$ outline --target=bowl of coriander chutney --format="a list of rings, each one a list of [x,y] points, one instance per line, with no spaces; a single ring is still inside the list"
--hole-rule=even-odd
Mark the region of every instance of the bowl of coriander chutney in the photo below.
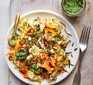
[[[72,17],[76,17],[82,14],[86,6],[86,1],[84,0],[62,0],[62,3],[61,3],[63,11],[67,16]]]

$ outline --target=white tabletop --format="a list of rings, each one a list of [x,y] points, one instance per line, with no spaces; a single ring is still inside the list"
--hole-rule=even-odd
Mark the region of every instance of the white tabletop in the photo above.
[[[7,65],[5,61],[3,49],[3,44],[6,32],[9,26],[9,1],[11,0],[0,0],[0,85],[8,85],[8,72],[9,70]]]

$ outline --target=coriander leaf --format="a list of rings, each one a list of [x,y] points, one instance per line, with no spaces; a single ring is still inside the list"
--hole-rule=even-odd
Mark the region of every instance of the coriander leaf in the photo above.
[[[34,43],[38,43],[37,42],[39,38],[39,37],[37,34],[34,38]]]
[[[34,41],[34,43],[37,43],[38,40],[35,36]]]
[[[17,34],[16,32],[16,36],[19,36],[18,32]]]
[[[11,40],[9,43],[10,46],[15,46],[16,44],[16,40]]]
[[[38,32],[40,29],[40,25],[34,25],[35,28]]]
[[[73,66],[75,65],[71,64],[69,65]]]
[[[48,44],[48,46],[51,50],[52,48],[52,44]]]
[[[18,28],[18,31],[20,31],[20,28]]]
[[[60,39],[56,36],[55,36],[51,39],[56,42]]]
[[[25,42],[25,38],[23,36],[22,41],[24,44]]]
[[[70,66],[74,66],[73,63],[72,65],[70,60],[68,60],[69,64],[69,69],[70,67]]]
[[[21,60],[26,58],[27,57],[27,53],[25,48],[21,48],[18,52],[15,53],[15,56],[17,56],[18,60]]]
[[[48,33],[51,37],[52,34],[53,33],[49,31]]]
[[[33,48],[31,48],[30,52],[34,52],[36,50]]]
[[[32,46],[33,44],[32,40],[31,42],[30,40],[29,45]]]
[[[26,23],[23,24],[24,28],[28,28],[28,24]]]
[[[52,18],[53,23],[54,22],[54,18]]]
[[[38,32],[40,29],[40,25],[38,25],[36,29],[37,29]]]
[[[73,50],[76,51],[78,49],[76,48]]]
[[[39,21],[36,19],[34,19],[34,21]]]
[[[33,65],[31,70],[35,73],[38,69],[39,68],[35,65],[37,64],[35,64]]]
[[[45,62],[42,60],[40,60],[40,64],[43,64]]]
[[[30,59],[27,59],[26,61],[26,65],[30,65]]]

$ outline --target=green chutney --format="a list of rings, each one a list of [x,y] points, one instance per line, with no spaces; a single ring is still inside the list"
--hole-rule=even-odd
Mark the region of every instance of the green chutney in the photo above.
[[[68,15],[75,16],[79,14],[83,11],[84,7],[84,1],[82,0],[62,0],[62,5],[63,9]]]

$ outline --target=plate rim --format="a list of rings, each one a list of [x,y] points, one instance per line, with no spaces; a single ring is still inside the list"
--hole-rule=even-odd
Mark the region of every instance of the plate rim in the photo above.
[[[33,10],[22,14],[20,17],[21,18],[23,18],[34,13],[48,13],[54,15],[55,15],[60,18],[64,20],[64,22],[65,20],[67,24],[68,23],[72,29],[74,33],[77,43],[78,51],[77,49],[78,53],[77,57],[78,55],[78,57],[75,63],[75,65],[72,69],[71,72],[70,72],[62,79],[61,79],[58,81],[54,83],[50,83],[52,84],[55,84],[63,80],[67,77],[70,75],[68,74],[71,74],[75,67],[77,63],[79,56],[79,41],[77,33],[73,25],[62,15],[56,12],[48,10]],[[9,28],[6,34],[4,42],[4,55],[6,56],[4,56],[8,66],[12,73],[20,80],[28,84],[34,84],[32,83],[28,83],[27,81],[23,81],[23,79],[22,79],[14,73],[12,69],[11,68],[11,67],[8,62],[10,61],[7,59],[7,58],[5,50],[6,48],[7,37],[9,34],[9,33],[14,25],[14,21],[13,20],[12,24],[9,25]],[[32,82],[33,82],[33,81],[32,80]]]

